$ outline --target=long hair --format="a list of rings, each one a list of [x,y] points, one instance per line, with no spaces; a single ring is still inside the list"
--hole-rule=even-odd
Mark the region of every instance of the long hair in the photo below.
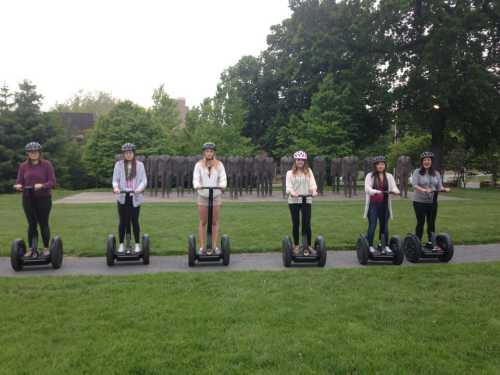
[[[434,176],[435,176],[434,162],[433,158],[432,160],[431,158],[432,162],[431,166],[428,171],[429,175]],[[419,174],[423,176],[425,175],[426,171],[426,170],[423,165],[423,158],[420,163],[420,167]]]
[[[377,189],[383,188],[387,181],[387,163],[386,165],[384,162],[385,166],[383,173],[383,179],[382,186],[380,185],[380,181],[378,177],[379,173],[377,170],[376,165],[378,164],[374,164],[373,166],[373,169],[371,174],[374,179],[373,186],[373,188],[379,188]]]
[[[211,159],[212,165],[212,167],[218,170],[221,163],[217,158],[216,160],[216,155],[214,151],[214,156],[212,160]],[[204,151],[202,154],[202,159],[200,160],[201,164],[204,168],[208,169],[207,159],[205,158]]]
[[[307,176],[309,175],[309,171],[310,171],[309,167],[308,162],[307,160],[304,160],[303,173]],[[296,161],[298,160],[294,160],[292,168],[292,174],[295,175],[297,174],[299,168],[297,166]]]
[[[137,165],[135,153],[133,159],[129,161],[124,159],[124,168],[126,179],[131,180],[132,180],[136,177],[136,173]],[[129,163],[131,163],[131,173],[129,174],[127,174],[128,168]]]

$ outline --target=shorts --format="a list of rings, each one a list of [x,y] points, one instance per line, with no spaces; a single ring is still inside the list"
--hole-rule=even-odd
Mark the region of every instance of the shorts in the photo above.
[[[197,205],[199,206],[208,207],[208,204],[209,200],[207,197],[203,197],[199,195],[198,194]],[[222,202],[221,196],[218,196],[213,199],[213,205],[215,206],[219,206],[223,203]]]

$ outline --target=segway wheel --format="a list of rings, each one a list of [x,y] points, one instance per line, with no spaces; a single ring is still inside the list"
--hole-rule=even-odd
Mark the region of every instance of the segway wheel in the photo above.
[[[58,269],[62,266],[63,260],[63,244],[62,240],[59,236],[55,236],[52,240],[51,242],[50,251],[50,258],[52,266],[54,269]]]
[[[148,234],[144,234],[142,240],[142,260],[144,265],[149,265],[150,263],[150,238]]]
[[[358,262],[362,265],[366,265],[368,264],[369,254],[369,244],[367,239],[364,235],[360,235],[358,239],[356,247],[357,249],[357,254]]]
[[[282,241],[282,251],[283,263],[284,267],[290,267],[292,262],[292,242],[290,238],[291,237],[286,236]]]
[[[402,239],[398,236],[394,236],[390,239],[389,246],[390,248],[393,252],[394,256],[392,262],[395,265],[401,265],[404,259],[403,246]]]
[[[115,236],[111,234],[108,236],[107,243],[106,259],[108,267],[109,266],[113,266],[115,261],[116,241]]]
[[[451,238],[448,234],[444,233],[445,234],[441,234],[437,235],[436,240],[436,244],[445,251],[445,254],[439,257],[439,261],[447,263],[448,262],[453,258],[454,252],[454,246]]]
[[[196,239],[194,235],[190,235],[188,238],[188,266],[191,267],[195,266],[196,252]]]
[[[229,236],[225,235],[223,235],[221,239],[221,247],[223,264],[224,266],[228,266],[230,262],[230,241]]]
[[[13,269],[17,272],[22,270],[23,268],[23,257],[26,252],[26,245],[23,239],[17,239],[12,242],[11,249],[11,265]]]
[[[413,234],[409,234],[405,239],[403,243],[403,251],[406,257],[409,262],[416,263],[420,260],[422,252],[421,246],[421,242],[417,236]]]
[[[324,267],[326,263],[327,255],[325,240],[323,236],[319,235],[316,239],[315,241],[315,245],[314,247],[318,255],[318,267]]]

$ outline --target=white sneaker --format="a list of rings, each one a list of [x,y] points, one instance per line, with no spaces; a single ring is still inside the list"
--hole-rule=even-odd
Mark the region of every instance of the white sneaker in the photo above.
[[[377,251],[375,247],[371,246],[369,248],[369,252],[373,255],[377,255]]]
[[[391,255],[393,254],[392,250],[389,246],[385,246],[384,250],[387,255]]]
[[[121,243],[119,244],[118,253],[123,253],[125,252],[124,245],[125,244]]]
[[[221,253],[221,251],[217,246],[214,251],[216,255],[220,255]]]
[[[135,246],[134,252],[136,253],[140,253],[142,251],[141,247],[139,243],[136,243]]]

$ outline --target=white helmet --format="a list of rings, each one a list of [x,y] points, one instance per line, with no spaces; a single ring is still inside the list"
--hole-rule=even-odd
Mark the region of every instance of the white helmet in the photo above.
[[[293,158],[296,160],[307,160],[307,156],[306,152],[302,151],[298,151],[293,154]]]

